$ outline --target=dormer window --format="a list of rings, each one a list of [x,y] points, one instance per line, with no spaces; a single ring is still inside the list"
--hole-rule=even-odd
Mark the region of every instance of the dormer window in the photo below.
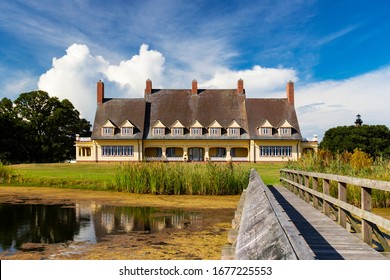
[[[240,135],[240,131],[241,127],[234,119],[229,125],[227,129],[228,135],[231,136],[238,136]]]
[[[161,135],[165,135],[165,128],[156,127],[154,128],[153,129],[153,135],[157,136]]]
[[[176,128],[172,128],[172,135],[183,135],[183,128],[182,128],[174,127]]]
[[[171,127],[171,135],[176,136],[180,136],[184,134],[184,127],[179,120],[178,120],[174,122]]]
[[[258,131],[259,135],[273,136],[273,131],[274,127],[267,119],[264,119],[260,124],[258,127]]]
[[[152,132],[153,136],[161,136],[165,135],[165,131],[166,127],[159,119],[152,127]]]
[[[103,127],[103,135],[106,136],[110,136],[114,134],[114,128],[112,127]]]
[[[292,134],[292,125],[285,119],[277,126],[279,127],[278,131],[280,136],[291,136]]]
[[[195,136],[199,136],[202,135],[202,128],[198,127],[195,127],[191,128],[191,135]]]
[[[221,130],[222,126],[218,123],[219,122],[215,120],[215,121],[212,122],[209,127],[209,135],[212,136],[220,136],[221,134]]]
[[[107,120],[103,125],[101,130],[101,134],[104,136],[112,136],[114,135],[116,126],[109,120]]]
[[[193,136],[202,136],[203,132],[203,125],[201,124],[196,120],[195,121],[190,127],[190,135]]]
[[[124,136],[133,136],[134,134],[135,127],[129,120],[125,120],[125,121],[121,126],[121,135]]]

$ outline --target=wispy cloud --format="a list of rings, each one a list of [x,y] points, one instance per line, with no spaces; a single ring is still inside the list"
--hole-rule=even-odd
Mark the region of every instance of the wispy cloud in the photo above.
[[[360,24],[357,24],[353,26],[349,26],[335,32],[327,35],[317,40],[314,44],[316,46],[320,47],[331,42],[340,38],[354,31],[358,28],[359,28]]]
[[[8,77],[5,79],[0,79],[0,98],[5,97],[9,98],[13,100],[17,98],[20,93],[29,91],[37,89],[36,82],[37,84],[37,78],[33,74],[26,70],[11,70],[3,66],[0,66],[0,77]]]

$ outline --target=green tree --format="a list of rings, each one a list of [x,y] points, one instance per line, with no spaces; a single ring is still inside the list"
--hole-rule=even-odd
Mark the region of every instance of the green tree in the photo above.
[[[352,152],[356,149],[359,149],[364,152],[375,158],[381,156],[390,157],[390,131],[388,127],[384,125],[363,125],[361,126],[341,126],[329,129],[325,132],[324,137],[320,144],[320,148],[329,150],[334,153],[346,151]]]
[[[0,135],[1,133],[0,142],[0,162],[21,162],[23,159],[25,153],[23,144],[24,128],[23,124],[14,111],[13,104],[11,100],[7,98],[3,98],[0,102]]]
[[[0,115],[7,121],[3,121],[4,126],[0,126],[0,130],[2,134],[13,133],[13,137],[9,135],[9,144],[6,149],[6,153],[3,153],[7,160],[13,162],[58,162],[67,159],[74,158],[75,154],[74,144],[75,134],[85,135],[89,135],[90,131],[90,125],[88,121],[80,118],[79,113],[69,100],[65,99],[61,101],[56,97],[50,97],[49,94],[43,91],[31,91],[33,92],[22,93],[13,103],[8,100],[3,100],[1,104]],[[16,149],[22,152],[22,156],[15,157]],[[19,134],[15,134],[17,129]],[[16,141],[18,137],[19,142]]]

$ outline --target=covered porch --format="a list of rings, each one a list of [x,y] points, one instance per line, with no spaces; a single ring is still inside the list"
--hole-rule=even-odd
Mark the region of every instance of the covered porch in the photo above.
[[[145,147],[145,153],[144,153],[146,161],[157,161],[180,162],[203,162],[207,161],[218,162],[226,162],[230,161],[237,162],[249,162],[249,147],[233,147],[219,146],[199,145],[187,146],[165,146]]]

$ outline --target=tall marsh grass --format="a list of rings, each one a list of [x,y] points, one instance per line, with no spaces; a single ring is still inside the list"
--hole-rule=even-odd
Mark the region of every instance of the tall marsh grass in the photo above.
[[[0,183],[9,183],[13,180],[15,176],[13,171],[10,167],[6,166],[4,166],[0,161]]]
[[[182,194],[193,195],[232,195],[241,193],[248,183],[250,168],[229,163],[227,164],[216,164],[212,163],[202,164],[159,163],[121,163],[116,166],[114,171],[113,188],[119,191],[124,191],[133,193],[152,194],[171,194],[178,195]]]
[[[382,158],[373,159],[367,154],[360,150],[356,149],[353,153],[345,152],[337,154],[333,154],[326,150],[319,150],[318,153],[310,153],[305,155],[297,161],[290,161],[286,163],[285,168],[304,171],[334,174],[371,179],[375,180],[390,181],[390,160]],[[373,207],[390,207],[390,192],[381,191],[372,189]],[[360,207],[361,187],[347,185],[347,201],[352,204]],[[337,182],[331,182],[330,189],[330,196],[337,197]],[[322,183],[320,180],[320,192],[322,189]]]

